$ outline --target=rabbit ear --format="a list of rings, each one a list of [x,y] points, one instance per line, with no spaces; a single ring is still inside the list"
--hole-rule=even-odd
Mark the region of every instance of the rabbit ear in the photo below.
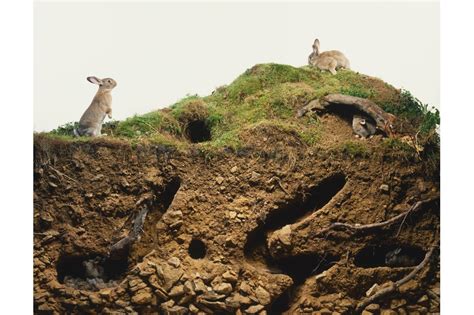
[[[313,46],[313,50],[316,52],[320,51],[319,50],[320,44],[319,39],[315,39]]]
[[[91,77],[87,77],[87,80],[92,83],[94,84],[101,85],[102,83],[102,81],[96,77],[94,76],[89,76]]]

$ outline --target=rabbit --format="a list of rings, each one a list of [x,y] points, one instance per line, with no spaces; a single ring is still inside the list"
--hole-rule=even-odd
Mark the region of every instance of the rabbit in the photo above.
[[[333,74],[337,74],[336,69],[343,68],[350,69],[350,65],[349,61],[345,55],[341,52],[336,50],[327,51],[320,53],[320,46],[319,39],[315,39],[313,46],[313,52],[309,55],[308,60],[309,65],[315,66],[321,70],[328,70]]]
[[[414,266],[418,263],[417,262],[416,258],[410,256],[405,253],[403,253],[401,248],[396,248],[396,249],[388,252],[385,256],[385,263],[387,266],[394,267],[407,267]]]
[[[111,91],[115,88],[117,84],[115,80],[111,78],[100,79],[94,76],[87,77],[87,79],[91,83],[99,85],[99,88],[90,105],[80,119],[78,128],[74,130],[74,136],[90,136],[92,137],[101,136],[102,125],[106,115],[110,118],[112,118],[112,110],[111,106],[112,100]]]
[[[371,118],[355,114],[353,117],[352,124],[352,128],[355,134],[363,138],[367,138],[370,136],[374,135],[376,132],[376,124]]]

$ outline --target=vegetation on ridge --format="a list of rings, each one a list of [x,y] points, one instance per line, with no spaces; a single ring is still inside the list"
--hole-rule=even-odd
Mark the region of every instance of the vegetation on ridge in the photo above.
[[[322,129],[317,119],[311,117],[295,118],[295,112],[309,101],[331,93],[338,93],[367,98],[380,105],[383,109],[396,115],[418,129],[420,135],[429,135],[432,139],[436,126],[440,120],[438,110],[432,111],[407,91],[400,91],[379,79],[367,76],[348,70],[341,70],[335,75],[307,66],[298,68],[287,65],[275,64],[259,64],[247,70],[230,84],[216,89],[210,96],[201,97],[196,95],[188,96],[167,108],[140,115],[136,115],[123,121],[112,121],[104,124],[103,132],[115,138],[129,139],[133,141],[147,140],[176,145],[185,145],[190,142],[201,142],[199,146],[219,148],[224,147],[238,148],[244,146],[243,132],[264,126],[271,126],[275,129],[296,134],[308,146],[317,145]],[[49,134],[62,136],[66,138],[71,137],[75,123],[69,123],[54,130]],[[349,145],[345,150],[351,155],[356,151],[357,155],[364,151]],[[196,132],[201,133],[194,139],[191,134]],[[435,143],[439,141],[435,134]]]

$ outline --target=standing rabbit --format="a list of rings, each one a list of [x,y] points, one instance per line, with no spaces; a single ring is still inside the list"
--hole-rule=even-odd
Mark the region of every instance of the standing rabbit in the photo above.
[[[343,53],[339,51],[335,50],[327,51],[320,53],[320,44],[318,39],[315,39],[313,46],[313,52],[309,55],[308,60],[309,65],[315,66],[321,70],[329,70],[332,74],[336,74],[336,69],[343,68],[350,69],[350,65],[349,61]]]
[[[112,101],[111,90],[117,86],[116,81],[110,78],[100,79],[94,76],[86,77],[89,82],[99,85],[99,88],[90,105],[80,119],[78,128],[74,130],[74,136],[90,136],[95,137],[101,135],[102,124],[107,114],[109,118],[112,118],[112,110],[111,105]]]

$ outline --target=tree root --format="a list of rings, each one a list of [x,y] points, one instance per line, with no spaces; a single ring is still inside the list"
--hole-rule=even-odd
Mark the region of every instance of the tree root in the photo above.
[[[112,256],[129,248],[136,240],[140,238],[140,235],[143,231],[143,227],[147,213],[148,213],[148,207],[142,208],[134,219],[132,228],[128,235],[122,238],[111,246],[109,252],[109,256]]]
[[[376,127],[380,130],[384,132],[388,135],[393,135],[392,124],[395,122],[396,118],[395,116],[391,114],[386,112],[373,102],[367,99],[347,95],[339,94],[330,94],[325,96],[321,99],[320,103],[324,108],[330,104],[341,104],[353,107],[358,110],[364,113],[373,118],[376,123]]]
[[[325,228],[316,233],[317,236],[325,234],[332,230],[342,229],[346,229],[350,230],[355,233],[358,232],[367,231],[377,229],[393,224],[397,222],[402,221],[402,225],[406,218],[410,213],[414,213],[419,211],[424,208],[425,205],[433,202],[439,199],[439,196],[434,198],[428,199],[416,202],[410,209],[392,218],[385,221],[369,224],[364,225],[356,224],[351,224],[339,222],[336,222]]]
[[[361,312],[365,307],[379,299],[389,294],[397,291],[401,286],[409,281],[415,277],[419,271],[423,269],[429,262],[433,253],[434,249],[438,246],[436,241],[435,245],[432,245],[430,249],[426,254],[422,262],[418,265],[407,275],[401,279],[385,288],[378,291],[373,295],[365,299],[358,304],[356,308],[356,312]]]

